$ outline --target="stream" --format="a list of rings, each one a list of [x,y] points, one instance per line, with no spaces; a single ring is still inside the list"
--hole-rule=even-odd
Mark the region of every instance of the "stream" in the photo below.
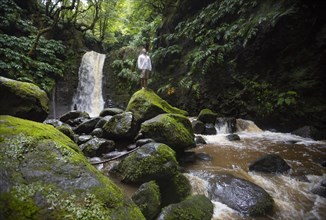
[[[228,141],[225,134],[221,134],[206,136],[202,136],[206,141],[208,145],[203,145],[193,150],[197,153],[204,153],[208,154],[212,157],[212,161],[201,161],[185,166],[188,172],[187,176],[190,180],[193,189],[193,193],[207,194],[207,178],[216,174],[227,173],[247,180],[254,183],[263,188],[272,196],[275,202],[274,211],[271,216],[256,218],[254,219],[326,219],[326,199],[311,193],[311,189],[319,184],[326,176],[325,168],[319,165],[317,162],[326,157],[326,142],[312,140],[289,134],[264,131],[258,131],[253,128],[254,132],[243,131],[236,133],[240,136],[240,141]],[[248,167],[251,162],[262,156],[271,153],[278,154],[292,167],[291,171],[286,174],[266,174],[250,172]],[[213,219],[253,219],[251,218],[242,216],[237,212],[218,201],[213,201],[215,206]],[[303,182],[302,176],[306,177]]]

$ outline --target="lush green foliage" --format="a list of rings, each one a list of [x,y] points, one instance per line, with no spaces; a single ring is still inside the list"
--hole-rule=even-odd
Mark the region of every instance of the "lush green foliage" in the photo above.
[[[31,21],[21,18],[22,9],[20,9],[13,1],[7,0],[5,1],[1,1],[0,6],[0,11],[3,16],[0,26],[0,69],[1,75],[14,79],[34,83],[46,91],[49,92],[55,84],[55,79],[63,75],[63,71],[64,67],[62,63],[62,60],[65,48],[62,42],[54,40],[48,40],[43,37],[40,38],[39,44],[36,50],[36,55],[32,57],[27,56],[28,52],[32,46],[35,37],[34,36],[36,27],[32,25]],[[10,32],[15,30],[20,30],[15,33]]]

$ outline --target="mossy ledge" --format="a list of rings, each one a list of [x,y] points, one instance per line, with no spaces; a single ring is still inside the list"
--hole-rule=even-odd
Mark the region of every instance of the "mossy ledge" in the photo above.
[[[129,199],[124,196],[119,188],[92,166],[82,154],[75,143],[52,126],[8,116],[0,116],[0,187],[0,219],[121,219],[144,219],[144,218],[138,207]]]

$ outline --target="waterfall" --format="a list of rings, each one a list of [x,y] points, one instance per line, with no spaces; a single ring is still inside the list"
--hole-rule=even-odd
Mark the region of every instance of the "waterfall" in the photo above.
[[[102,95],[102,71],[105,59],[105,55],[92,51],[91,51],[84,54],[79,70],[79,81],[77,91],[75,95],[74,94],[72,109],[75,105],[78,111],[86,111],[91,117],[95,117],[99,115],[104,106],[104,103]]]
[[[217,118],[215,125],[215,127],[218,135],[219,134],[225,134],[232,133],[236,131],[236,122],[235,118]]]

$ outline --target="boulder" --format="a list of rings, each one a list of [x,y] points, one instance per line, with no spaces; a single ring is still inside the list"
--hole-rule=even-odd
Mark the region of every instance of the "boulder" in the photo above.
[[[162,114],[142,123],[140,132],[142,133],[144,138],[149,138],[153,139],[157,142],[166,144],[174,150],[178,152],[181,152],[188,148],[195,147],[194,135],[192,129],[190,121],[185,117],[180,115],[172,114]]]
[[[111,139],[117,139],[132,138],[136,135],[135,134],[133,123],[133,114],[130,112],[125,112],[120,114],[112,116],[112,117],[109,121],[104,124],[103,129],[104,133],[104,137]]]
[[[198,120],[195,120],[191,122],[193,130],[195,134],[203,134],[205,130],[205,124],[202,122]]]
[[[214,124],[210,123],[206,123],[205,125],[204,134],[207,135],[216,135],[217,133],[216,129]]]
[[[100,112],[100,116],[103,117],[108,116],[112,116],[123,113],[124,111],[124,110],[117,108],[107,108],[105,109]]]
[[[203,137],[201,136],[195,136],[195,141],[196,145],[202,145],[207,144],[207,143]]]
[[[113,116],[106,116],[102,118],[101,118],[97,124],[96,123],[95,128],[103,128],[104,124],[109,121],[112,117]]]
[[[157,220],[175,220],[173,219],[182,220],[211,220],[213,216],[214,207],[212,203],[209,199],[202,195],[195,195],[189,197],[185,200],[179,203],[170,205],[164,208],[158,217]]]
[[[100,119],[99,117],[95,117],[97,118],[93,118],[84,122],[83,122],[77,126],[74,130],[75,133],[78,134],[89,134],[95,129],[95,125],[97,124]]]
[[[300,128],[299,128],[292,132],[292,134],[293,134],[306,138],[308,138],[316,140],[321,140],[326,139],[325,131],[321,131],[316,128],[317,127],[309,126],[305,126]]]
[[[156,116],[163,113],[169,113],[185,115],[187,114],[187,112],[183,110],[173,107],[166,102],[166,101],[162,99],[150,89],[142,90],[140,90],[133,94],[133,95],[130,100],[126,109],[126,111],[130,111],[133,113],[136,124],[139,125],[143,122]]]
[[[169,179],[177,173],[178,163],[175,157],[175,152],[170,148],[166,145],[161,143],[149,143],[144,145],[134,152],[129,155],[120,162],[116,169],[118,173],[122,176],[124,182],[133,183],[144,183],[153,180]]]
[[[240,139],[239,135],[235,134],[230,134],[225,137],[230,141],[236,141],[240,140]]]
[[[202,122],[205,123],[215,124],[217,116],[218,115],[211,110],[209,109],[202,109],[199,114],[197,119]]]
[[[114,141],[96,137],[79,146],[85,156],[90,157],[94,157],[98,156],[99,157],[103,155],[101,154],[106,154],[114,150],[115,149],[115,145]]]
[[[80,145],[85,143],[93,138],[93,136],[91,135],[81,135],[79,136],[78,136],[77,140],[77,144]]]
[[[48,119],[43,122],[45,124],[49,124],[55,127],[61,126],[65,124],[64,123],[57,119]]]
[[[139,209],[131,200],[124,196],[121,190],[108,178],[98,171],[87,160],[82,154],[77,145],[66,136],[50,125],[30,121],[8,116],[0,116],[0,208],[0,215],[1,219],[67,219],[120,219],[145,219]]]
[[[151,220],[156,218],[155,217],[159,214],[161,206],[161,197],[158,185],[154,181],[150,181],[141,185],[137,191],[132,195],[132,199],[134,202],[140,209],[143,214],[147,220]]]
[[[72,129],[69,125],[61,125],[63,126],[59,126],[55,128],[57,129],[61,132],[67,136],[72,140],[75,141],[75,135]]]
[[[140,139],[136,141],[136,146],[138,147],[144,145],[148,143],[155,142],[153,139],[147,138],[149,139]]]
[[[279,155],[273,154],[268,154],[252,162],[249,166],[249,171],[254,171],[268,173],[282,173],[286,172],[292,168],[285,162],[283,158],[282,159]]]
[[[257,185],[250,182],[246,180],[239,178],[233,176],[228,174],[224,174],[222,175],[216,175],[209,179],[209,186],[208,192],[212,200],[217,200],[225,204],[231,208],[236,210],[242,214],[252,216],[257,216],[264,215],[271,212],[273,209],[274,202],[271,196],[262,188]]]
[[[189,181],[182,173],[178,172],[174,175],[174,176],[168,179],[161,181],[163,180],[158,180],[157,182],[161,190],[162,206],[166,206],[173,203],[177,203],[182,201],[183,200],[191,194],[191,186]]]
[[[89,114],[86,112],[77,111],[73,110],[75,111],[71,111],[64,114],[59,117],[59,120],[65,123],[69,121],[70,120],[72,120],[83,117],[86,118],[90,118]]]
[[[95,136],[100,138],[103,137],[103,133],[104,133],[102,128],[96,128],[92,131],[91,135]]]
[[[211,161],[213,159],[212,156],[208,155],[210,154],[204,153],[198,153],[195,155],[198,160],[205,161]]]
[[[0,89],[1,93],[0,98],[0,115],[10,115],[22,118],[40,122],[44,121],[48,115],[49,111],[48,102],[49,100],[45,91],[42,90],[37,86],[31,83],[17,81],[13,80],[0,76]]]

